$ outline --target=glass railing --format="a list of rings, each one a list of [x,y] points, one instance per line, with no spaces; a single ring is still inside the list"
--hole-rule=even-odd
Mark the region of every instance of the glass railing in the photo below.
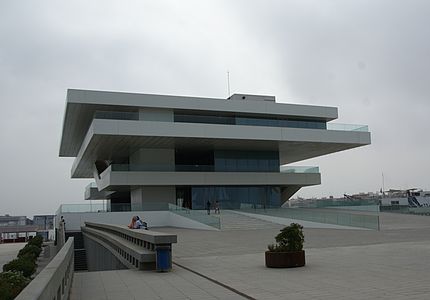
[[[240,211],[264,215],[276,217],[287,218],[308,221],[319,223],[347,226],[379,230],[379,215],[369,213],[352,213],[341,211],[324,211],[324,209],[312,209],[290,208],[260,209],[241,209]]]
[[[175,122],[198,123],[213,124],[238,125],[246,125],[270,127],[299,128],[314,129],[348,131],[357,131],[368,132],[369,130],[367,125],[346,124],[338,123],[327,123],[308,120],[309,121],[297,120],[289,120],[271,119],[257,118],[235,117],[204,116],[196,115],[187,115],[181,116],[175,115]],[[94,114],[94,119],[128,120],[139,120],[139,112],[105,111],[96,111]]]
[[[300,201],[296,200],[290,200],[290,208],[324,208],[343,209],[347,210],[368,211],[379,212],[379,201],[377,198],[373,199],[354,199],[336,198],[331,199],[309,199]]]
[[[353,131],[368,132],[369,130],[368,126],[366,125],[345,124],[337,123],[327,123],[327,130],[347,131]]]
[[[173,204],[169,204],[168,207],[170,212],[174,213],[179,215],[190,219],[206,225],[219,229],[221,228],[219,215],[213,215],[215,214],[208,215],[206,210],[191,210],[187,208],[181,207]]]
[[[319,167],[309,166],[288,166],[282,165],[284,166],[280,166],[280,172],[287,173],[319,173]]]
[[[193,172],[253,172],[296,173],[319,173],[319,167],[301,166],[281,166],[275,170],[269,167],[251,167],[249,166],[241,168],[218,168],[213,165],[179,165],[157,164],[111,164],[111,171],[160,171]]]
[[[78,204],[62,204],[56,213],[73,213],[106,212],[113,212],[136,211],[167,211],[169,208],[167,203],[157,202],[150,202],[142,204],[118,203],[111,204],[107,203]]]
[[[98,204],[64,204],[60,205],[60,207],[58,211],[58,213],[76,213],[97,212],[106,212],[107,210],[106,204],[96,203]]]
[[[137,112],[130,112],[110,111],[96,111],[94,114],[94,119],[104,119],[123,120],[139,120],[139,113]]]
[[[381,211],[391,213],[412,214],[426,216],[430,216],[430,207],[416,207],[398,206],[394,205],[392,206],[380,206]]]
[[[86,186],[89,188],[97,188],[97,186],[96,182],[92,182]]]

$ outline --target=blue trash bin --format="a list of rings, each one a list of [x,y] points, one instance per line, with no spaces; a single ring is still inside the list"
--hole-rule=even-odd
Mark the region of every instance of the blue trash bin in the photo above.
[[[171,247],[169,246],[157,246],[156,251],[156,270],[159,272],[166,272],[170,271],[172,267],[171,260]]]

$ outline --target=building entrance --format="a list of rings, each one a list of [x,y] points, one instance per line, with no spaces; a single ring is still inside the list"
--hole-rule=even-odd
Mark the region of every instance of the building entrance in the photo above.
[[[192,209],[191,188],[191,186],[177,186],[176,189],[176,205],[180,207],[191,209]]]

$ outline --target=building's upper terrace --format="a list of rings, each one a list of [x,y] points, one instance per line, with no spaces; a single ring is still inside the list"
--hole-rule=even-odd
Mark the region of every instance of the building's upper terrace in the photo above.
[[[67,94],[67,99],[60,150],[60,156],[76,156],[89,127],[94,118],[100,118],[139,119],[139,109],[143,108],[156,109],[172,109],[175,113],[174,122],[204,123],[284,127],[312,128],[326,129],[325,122],[338,118],[337,108],[329,107],[276,103],[274,96],[265,96],[241,94],[235,94],[227,99],[191,97],[129,93],[81,90],[70,89]]]

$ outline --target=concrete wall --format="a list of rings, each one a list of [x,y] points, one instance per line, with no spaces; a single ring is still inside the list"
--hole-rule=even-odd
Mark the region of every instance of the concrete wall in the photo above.
[[[74,270],[74,255],[73,238],[70,238],[53,259],[29,284],[15,299],[18,300],[33,300],[58,299],[67,300],[69,297],[69,292],[71,287]]]
[[[99,271],[112,270],[127,269],[127,267],[122,264],[110,251],[90,238],[88,238],[84,235],[83,235],[86,252],[87,258],[87,263],[88,271]]]
[[[174,114],[172,109],[152,108],[146,107],[148,108],[140,108],[139,111],[139,120],[153,121],[168,122],[173,122],[174,120]]]
[[[137,188],[131,191],[131,202],[132,208],[135,207],[139,208],[147,204],[153,204],[161,207],[160,209],[168,209],[168,203],[175,204],[176,202],[176,190],[175,186],[145,186],[143,187]],[[141,204],[142,206],[138,206]]]
[[[155,165],[159,166],[160,165],[172,166],[172,170],[174,170],[175,164],[175,154],[174,149],[162,149],[158,148],[154,149],[147,149],[143,148],[136,151],[131,155],[129,159],[130,161],[130,165],[135,164],[142,164],[150,166]]]

